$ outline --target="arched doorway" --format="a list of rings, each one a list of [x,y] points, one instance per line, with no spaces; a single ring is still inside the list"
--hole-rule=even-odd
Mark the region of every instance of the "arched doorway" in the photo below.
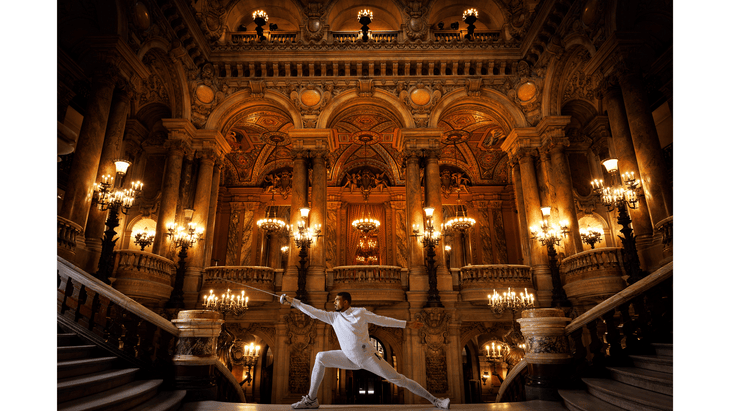
[[[391,404],[392,397],[390,383],[384,379],[366,370],[338,370],[346,376],[346,400],[348,404]],[[385,345],[378,339],[371,336],[370,341],[383,359],[392,365],[392,350],[386,349]]]

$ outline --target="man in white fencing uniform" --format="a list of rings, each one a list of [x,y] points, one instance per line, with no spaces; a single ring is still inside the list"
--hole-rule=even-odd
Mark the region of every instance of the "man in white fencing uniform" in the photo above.
[[[342,349],[320,352],[316,356],[311,378],[310,391],[299,402],[292,404],[292,408],[319,408],[319,403],[316,397],[318,389],[324,376],[324,368],[337,368],[353,370],[360,369],[365,369],[377,375],[426,399],[440,409],[448,409],[450,405],[450,399],[438,399],[431,394],[418,383],[400,374],[386,361],[378,356],[375,349],[371,343],[368,331],[368,323],[386,327],[406,328],[406,321],[377,315],[361,307],[351,307],[351,295],[346,292],[339,292],[334,301],[335,312],[329,312],[318,309],[303,303],[297,299],[284,295],[280,296],[280,303],[288,303],[314,319],[318,319],[333,326]]]

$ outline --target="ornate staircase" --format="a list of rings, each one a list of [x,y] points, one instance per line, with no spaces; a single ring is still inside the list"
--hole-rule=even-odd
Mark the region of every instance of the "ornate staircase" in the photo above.
[[[74,333],[65,331],[59,325],[57,343],[57,402],[59,411],[102,410],[137,410],[166,411],[179,409],[186,394],[185,390],[163,391],[163,379],[151,379],[147,380],[139,378],[139,368],[125,366],[124,361],[108,353],[97,346],[89,343]]]
[[[572,411],[591,411],[596,410],[615,411],[634,410],[638,411],[651,410],[673,410],[673,372],[672,367],[673,359],[672,344],[651,344],[655,351],[655,355],[630,355],[629,357],[633,362],[633,366],[617,367],[606,367],[611,378],[582,378],[583,382],[586,386],[586,390],[560,390],[559,392],[567,408]]]

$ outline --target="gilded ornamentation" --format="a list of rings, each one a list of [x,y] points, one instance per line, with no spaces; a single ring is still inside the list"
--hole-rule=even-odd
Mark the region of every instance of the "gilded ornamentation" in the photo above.
[[[461,172],[446,170],[440,172],[441,190],[445,198],[449,198],[450,194],[457,192],[468,192],[467,185],[471,181]]]
[[[424,326],[419,331],[419,337],[421,344],[425,344],[426,360],[426,369],[427,391],[439,393],[448,391],[448,373],[446,367],[445,345],[449,343],[448,336],[448,325],[451,315],[446,313],[443,309],[435,308],[426,308],[415,315],[416,320],[423,322]]]
[[[311,347],[315,340],[316,336],[316,325],[314,320],[297,310],[292,310],[284,318],[287,328],[287,338],[286,343],[290,345],[289,372],[289,391],[293,394],[299,394],[306,393],[309,388]]]

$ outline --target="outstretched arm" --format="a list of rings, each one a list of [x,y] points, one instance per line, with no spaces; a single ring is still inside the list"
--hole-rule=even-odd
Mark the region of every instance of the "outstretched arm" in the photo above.
[[[287,302],[293,307],[298,309],[305,314],[313,318],[318,319],[328,324],[332,324],[334,317],[335,313],[329,312],[315,308],[309,305],[303,303],[299,300],[289,296],[283,295],[283,299],[282,303]]]
[[[367,319],[368,322],[374,324],[387,327],[404,328],[406,327],[406,321],[378,315],[373,313],[369,311],[366,311]]]

